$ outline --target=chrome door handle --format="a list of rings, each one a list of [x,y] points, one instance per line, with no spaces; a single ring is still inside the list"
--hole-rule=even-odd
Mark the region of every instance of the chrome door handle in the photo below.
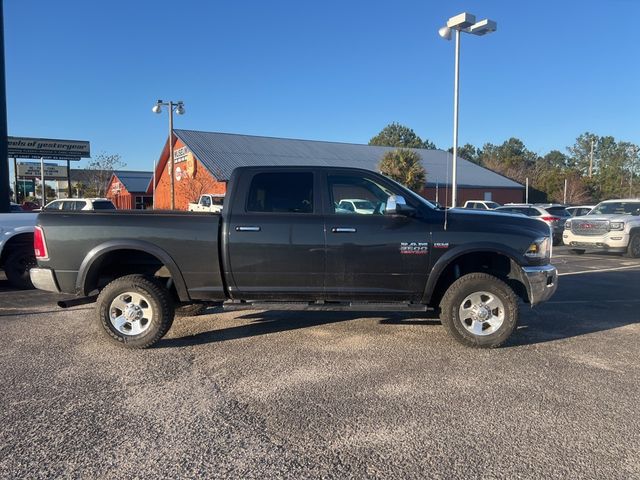
[[[356,228],[350,227],[335,227],[330,230],[334,233],[354,233],[357,231]]]
[[[237,231],[242,232],[257,232],[261,230],[261,227],[257,226],[238,226],[234,229]]]

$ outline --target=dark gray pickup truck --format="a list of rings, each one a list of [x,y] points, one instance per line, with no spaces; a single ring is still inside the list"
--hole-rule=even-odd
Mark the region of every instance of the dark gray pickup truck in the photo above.
[[[519,298],[533,306],[548,299],[557,288],[557,271],[550,265],[551,243],[549,226],[538,220],[504,214],[459,210],[442,210],[388,178],[366,170],[307,166],[303,167],[239,167],[231,176],[222,214],[136,211],[55,212],[39,214],[34,241],[38,267],[31,270],[31,279],[38,289],[77,295],[76,303],[97,301],[97,320],[110,338],[130,348],[145,348],[157,343],[170,328],[176,309],[195,304],[215,304],[224,308],[396,310],[439,310],[442,321],[454,338],[471,347],[497,347],[512,334],[518,320]]]

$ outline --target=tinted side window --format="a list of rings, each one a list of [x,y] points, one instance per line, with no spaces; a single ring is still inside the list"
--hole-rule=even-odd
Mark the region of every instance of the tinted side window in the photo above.
[[[111,201],[95,201],[94,203],[93,201],[93,206],[94,210],[110,210],[115,209],[115,207]]]
[[[349,213],[371,215],[380,215],[384,213],[384,210],[388,197],[393,193],[381,185],[365,177],[345,175],[328,175],[329,192],[334,206],[334,213],[338,214]]]
[[[297,213],[313,213],[313,174],[309,172],[300,173],[288,172],[274,173],[257,173],[252,180],[247,201],[247,211],[252,212]]]

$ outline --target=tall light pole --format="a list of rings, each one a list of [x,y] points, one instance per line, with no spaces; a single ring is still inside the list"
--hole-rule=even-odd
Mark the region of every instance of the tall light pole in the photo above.
[[[493,20],[486,19],[476,22],[475,15],[464,12],[448,19],[446,26],[439,29],[439,35],[446,40],[450,40],[452,30],[455,31],[455,48],[454,89],[454,117],[453,140],[452,179],[452,207],[456,207],[457,201],[457,164],[458,130],[459,94],[459,72],[460,40],[461,32],[469,33],[480,36],[496,31],[498,25]]]
[[[174,159],[173,136],[173,112],[179,115],[183,115],[185,112],[183,100],[175,102],[171,101],[167,102],[163,102],[160,98],[153,107],[152,111],[157,114],[161,114],[163,105],[164,106],[168,107],[169,115],[169,165],[170,187],[170,206],[171,210],[175,209],[175,199],[174,178],[175,174],[174,169]],[[156,168],[154,168],[153,183],[154,181],[153,194],[153,202],[155,210],[155,206]]]

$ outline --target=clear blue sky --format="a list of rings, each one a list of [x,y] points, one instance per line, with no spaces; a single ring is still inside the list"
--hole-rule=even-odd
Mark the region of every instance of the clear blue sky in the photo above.
[[[640,144],[640,41],[635,31],[640,12],[640,0],[416,1],[207,1],[123,0],[95,1],[5,0],[5,34],[9,135],[90,140],[93,152],[119,153],[130,169],[150,169],[167,135],[167,115],[156,116],[150,110],[157,98],[185,100],[187,115],[176,118],[176,128],[334,141],[365,143],[391,120],[401,122],[445,149],[451,146],[454,43],[440,40],[437,31],[450,16],[466,11],[498,21],[498,32],[484,37],[464,35],[462,42],[460,143],[499,143],[514,135],[537,153],[564,148],[585,130]]]

